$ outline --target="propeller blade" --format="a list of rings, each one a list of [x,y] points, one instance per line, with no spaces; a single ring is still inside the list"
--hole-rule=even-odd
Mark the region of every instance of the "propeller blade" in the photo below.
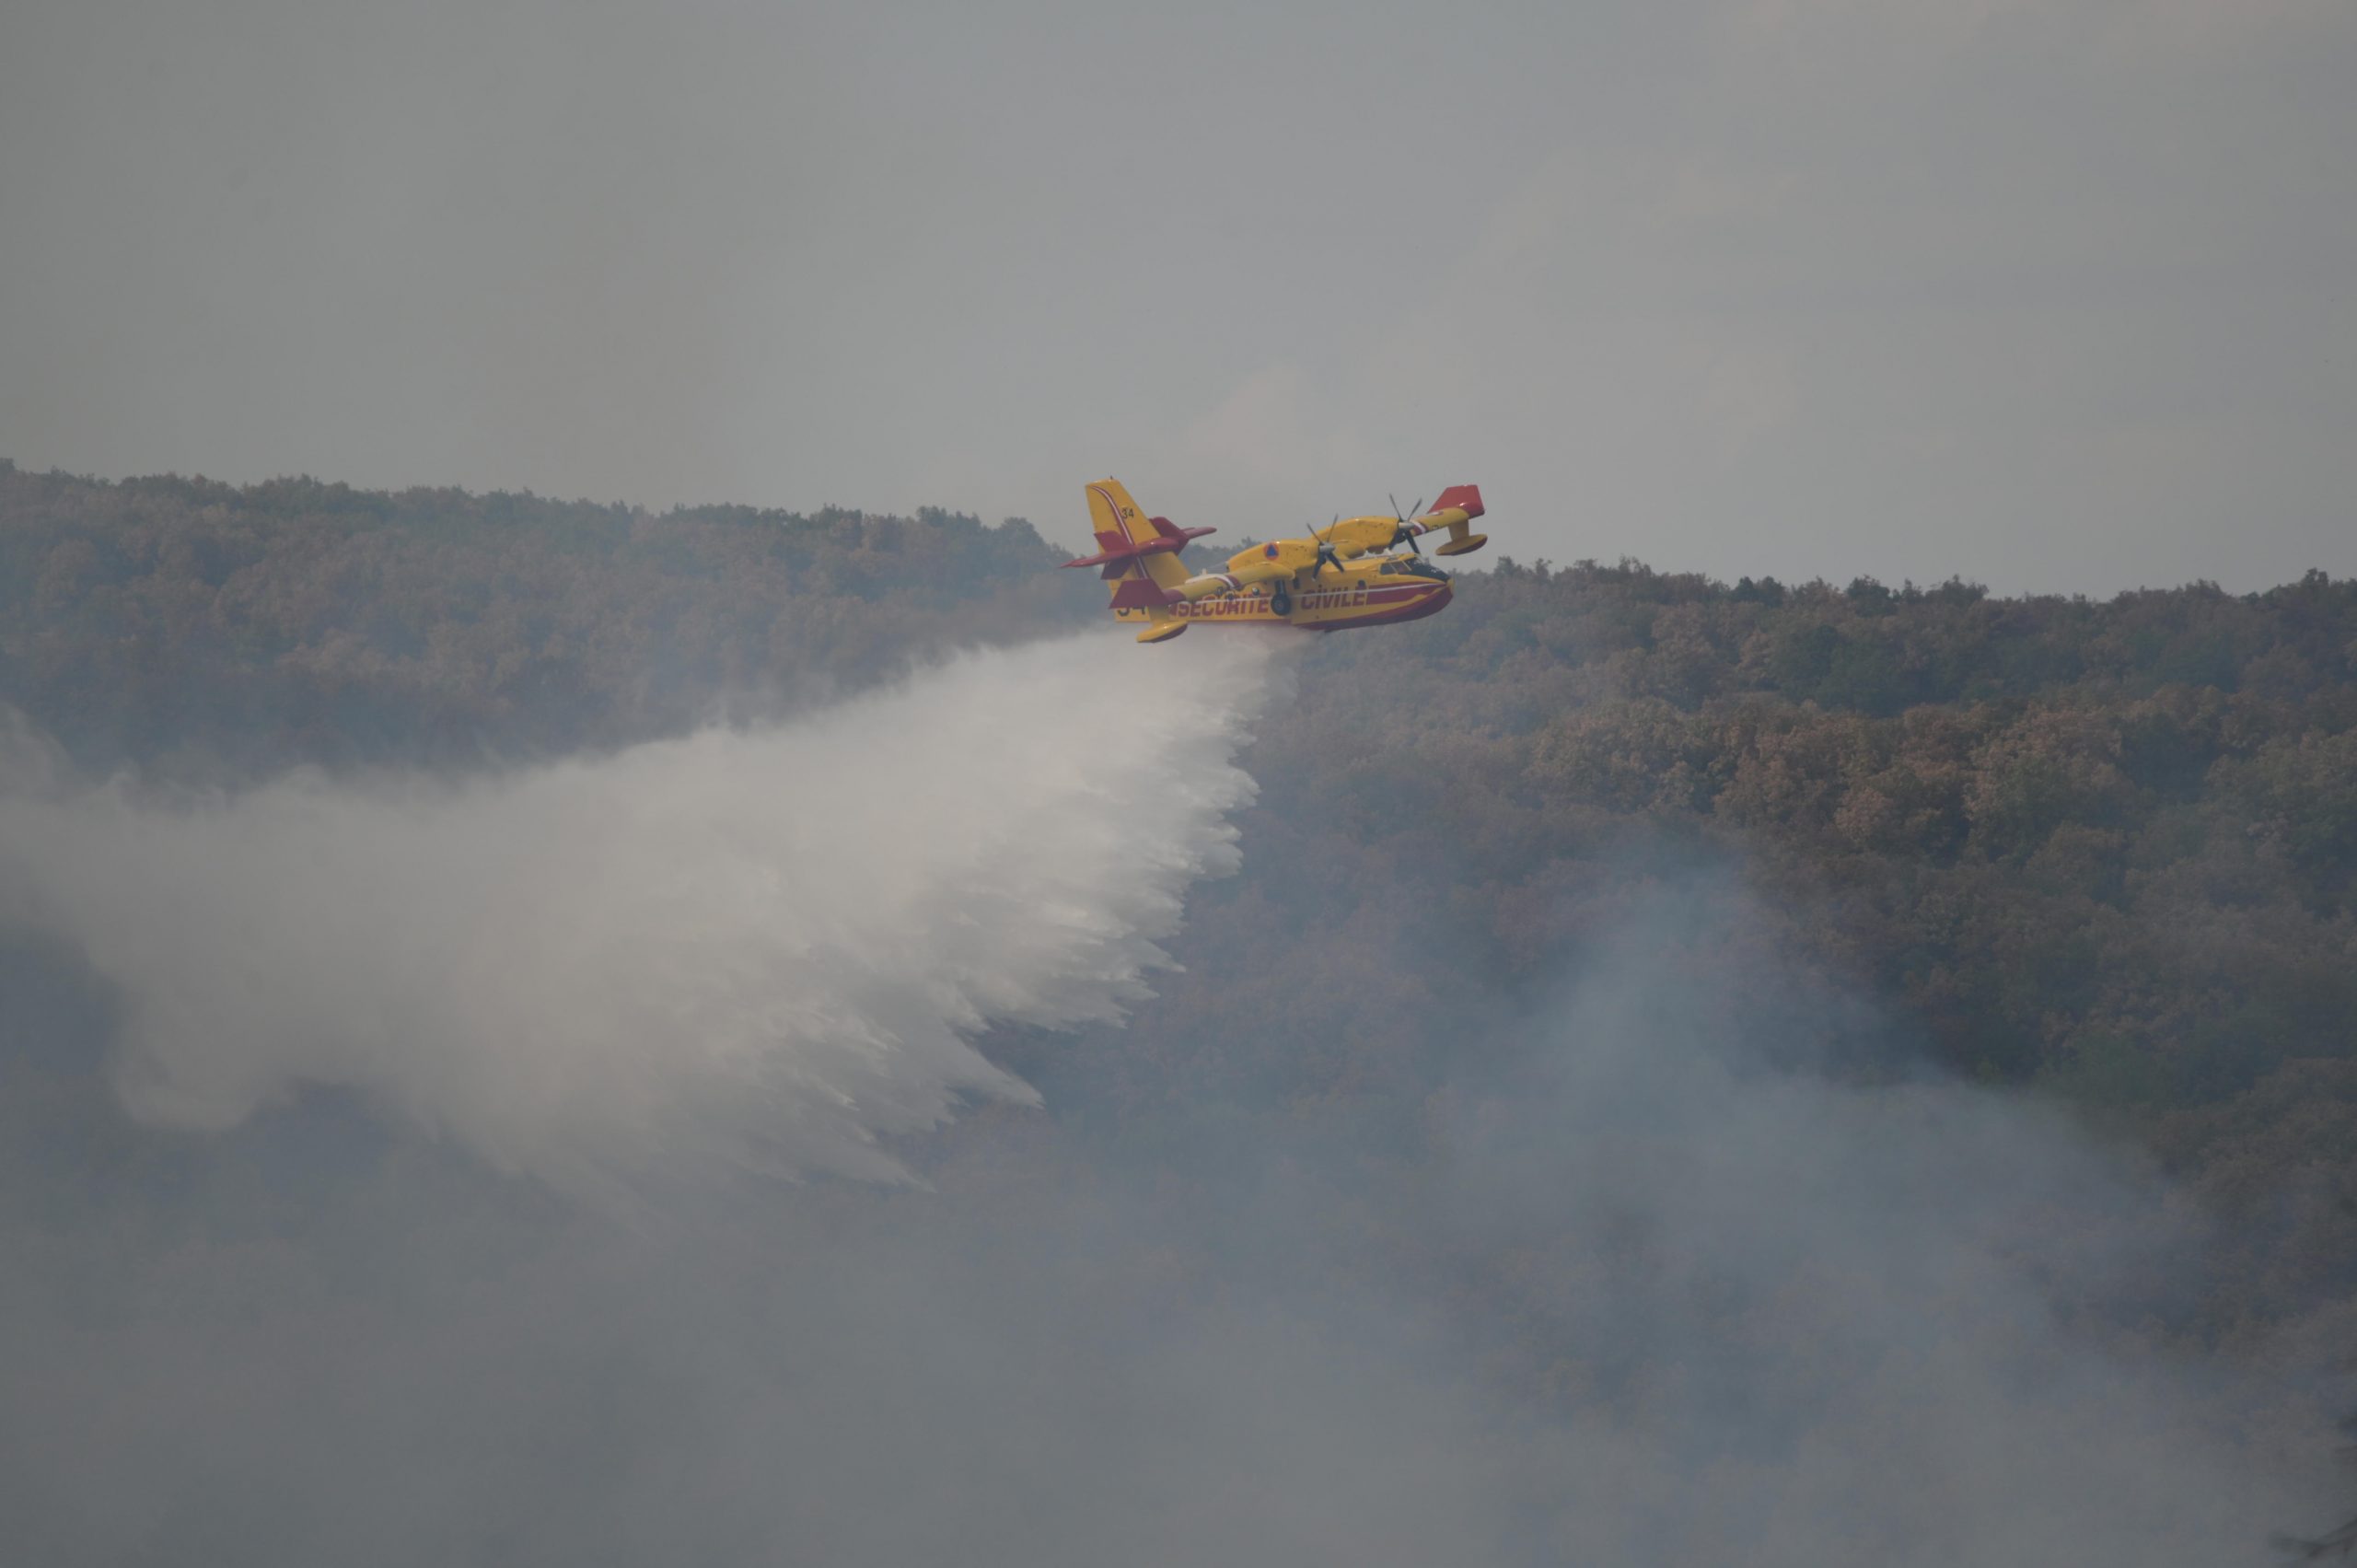
[[[1317,545],[1313,575],[1313,579],[1330,564],[1340,566],[1327,537],[1339,523],[1339,512],[1329,522],[1328,530],[1322,533],[1313,528],[1313,538]]]
[[[1393,541],[1394,545],[1403,542],[1407,543],[1412,553],[1421,556],[1421,548],[1415,543],[1416,536],[1410,528],[1410,516],[1422,517],[1423,502],[1420,499],[1413,513],[1409,515],[1400,514],[1394,495],[1387,494],[1387,497],[1395,507],[1395,517],[1398,527]]]

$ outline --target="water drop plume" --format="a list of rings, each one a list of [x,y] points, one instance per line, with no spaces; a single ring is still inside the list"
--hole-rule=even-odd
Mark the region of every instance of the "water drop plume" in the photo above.
[[[935,1125],[970,1097],[1028,1101],[1032,1090],[980,1055],[967,1037],[989,1020],[1059,1027],[1111,1017],[1143,1000],[1190,883],[1237,865],[1231,812],[1253,793],[1232,756],[1257,703],[1269,656],[1260,640],[1201,638],[1151,654],[1097,633],[966,656],[886,691],[770,727],[715,727],[608,754],[470,777],[294,774],[244,792],[167,797],[129,779],[77,785],[18,738],[0,785],[0,915],[77,942],[123,1002],[114,1078],[129,1110],[150,1122],[220,1130],[309,1085],[345,1086],[506,1167],[572,1185],[723,1163],[894,1180],[905,1174],[882,1140]]]

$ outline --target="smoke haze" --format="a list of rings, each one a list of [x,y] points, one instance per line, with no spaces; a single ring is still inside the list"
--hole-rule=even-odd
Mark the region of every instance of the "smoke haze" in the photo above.
[[[1092,1105],[1060,1089],[1059,1056],[1118,1050],[1190,881],[1237,865],[1231,812],[1253,789],[1232,758],[1270,678],[1253,640],[1197,638],[1149,703],[1103,679],[1086,638],[977,656],[819,716],[481,778],[286,779],[241,796],[168,801],[124,782],[77,787],[21,757],[0,821],[15,915],[45,930],[53,958],[9,988],[0,1144],[0,1511],[27,1561],[989,1563],[2205,1563],[2250,1560],[2268,1528],[2319,1516],[2317,1483],[2281,1456],[2322,1450],[2315,1411],[2279,1385],[2169,1355],[2172,1283],[2202,1234],[2163,1182],[2020,1103],[1921,1074],[1840,1074],[1759,999],[1697,977],[1768,924],[1731,875],[1674,878],[1516,1025],[1438,1053],[1450,1063],[1420,1103]],[[1085,1027],[1055,1047],[1027,1046],[1046,1105],[978,1051],[986,1021]],[[683,1167],[709,1177],[632,1222],[567,1189]],[[1232,1022],[1237,1046],[1321,1028],[1308,1008]],[[774,1169],[878,1178],[778,1183]]]

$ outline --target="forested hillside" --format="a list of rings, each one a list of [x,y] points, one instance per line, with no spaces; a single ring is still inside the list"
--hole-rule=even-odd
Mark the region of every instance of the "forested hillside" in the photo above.
[[[2254,597],[2198,586],[2115,598],[1993,599],[1973,586],[1721,584],[1629,564],[1549,569],[1507,562],[1464,578],[1449,611],[1387,634],[1318,639],[1249,757],[1266,793],[1247,819],[1246,876],[1201,890],[1173,1005],[1131,1030],[1181,1056],[1191,1033],[1188,1004],[1287,1018],[1304,995],[1348,1018],[1350,1048],[1257,1064],[1307,1098],[1389,1079],[1409,1092],[1505,997],[1538,993],[1618,929],[1643,889],[1701,871],[1722,914],[1679,962],[1730,984],[1755,1023],[1868,1074],[1899,1070],[1919,1050],[1962,1075],[2058,1098],[2100,1126],[2147,1143],[2217,1209],[2224,1253],[2193,1330],[2220,1336],[2282,1320],[2357,1291],[2357,584],[2318,575]],[[1358,914],[1341,931],[1309,923],[1339,897]],[[1135,1074],[1141,1057],[1108,1052],[1109,1071]]]
[[[929,512],[911,520],[833,509],[807,517],[725,505],[649,513],[518,494],[424,490],[383,494],[298,478],[243,488],[167,476],[105,484],[0,464],[0,701],[22,709],[85,761],[103,767],[122,761],[234,769],[545,753],[671,731],[735,705],[804,702],[893,675],[923,653],[1025,637],[1082,610],[1042,568],[1057,560],[1028,526]]]
[[[2357,1295],[2357,585],[2318,575],[2251,597],[2203,586],[2087,598],[1993,598],[1973,586],[1724,584],[1633,565],[1523,566],[1501,558],[1434,620],[1364,635],[1300,640],[1245,762],[1264,791],[1244,819],[1244,875],[1200,889],[1162,1000],[1122,1030],[993,1045],[1027,1075],[1081,1087],[1097,1117],[1177,1097],[1387,1103],[1412,1121],[1450,1051],[1560,981],[1648,888],[1699,885],[1730,914],[1692,954],[1801,1050],[1833,1052],[1861,1074],[1897,1073],[1922,1054],[1962,1075],[2060,1098],[2093,1122],[2148,1144],[2235,1224],[2193,1330],[2224,1337]],[[380,494],[298,480],[241,489],[168,477],[109,484],[0,468],[0,697],[91,768],[253,777],[294,763],[445,762],[605,746],[883,679],[928,653],[1086,623],[1102,590],[1022,523],[701,508],[665,513],[441,490]],[[1104,655],[1150,671],[1158,656],[1108,630]]]

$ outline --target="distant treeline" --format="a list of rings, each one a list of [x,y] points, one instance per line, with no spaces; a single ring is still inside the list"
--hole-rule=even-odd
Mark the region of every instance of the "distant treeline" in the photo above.
[[[1411,1121],[1449,1051],[1565,976],[1646,890],[1708,866],[1747,912],[1692,957],[1797,1042],[1883,1072],[1893,1040],[1978,1081],[2037,1088],[2147,1144],[2231,1218],[2223,1269],[2190,1330],[2222,1338],[2357,1294],[2357,585],[2319,575],[2255,596],[2201,585],[2114,597],[1993,598],[1975,585],[1718,583],[1629,563],[1524,566],[1502,558],[1426,622],[1308,640],[1247,760],[1264,794],[1246,815],[1244,875],[1200,889],[1162,1000],[1117,1034],[995,1044],[1028,1074],[1064,1076],[1091,1115],[1167,1097],[1385,1101]],[[798,701],[874,681],[948,646],[1031,637],[1100,615],[1102,588],[1016,520],[606,506],[442,490],[380,494],[304,480],[242,488],[170,478],[105,483],[0,467],[0,695],[91,765],[194,771],[534,755],[676,731],[733,701]],[[1108,628],[1105,655],[1150,674],[1159,657]]]
[[[134,761],[235,769],[544,753],[675,731],[728,703],[806,700],[888,677],[931,651],[1018,639],[1081,609],[1045,569],[1060,559],[1028,525],[928,511],[912,519],[829,510],[807,516],[733,506],[688,507],[656,515],[628,507],[442,489],[381,494],[298,478],[244,487],[170,477],[97,482],[0,465],[0,701],[26,711],[87,763]]]

